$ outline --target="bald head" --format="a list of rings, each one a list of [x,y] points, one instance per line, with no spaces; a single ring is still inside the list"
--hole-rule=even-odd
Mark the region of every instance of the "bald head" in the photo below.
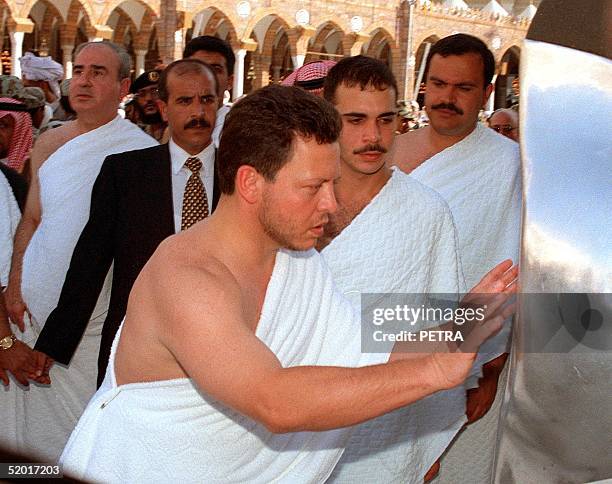
[[[519,120],[517,111],[510,109],[499,109],[493,113],[489,119],[489,127],[490,127],[501,134],[513,140],[518,142],[519,138],[519,133],[518,129],[519,125]]]

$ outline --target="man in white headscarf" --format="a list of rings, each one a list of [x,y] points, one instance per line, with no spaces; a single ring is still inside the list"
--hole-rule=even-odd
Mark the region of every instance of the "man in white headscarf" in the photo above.
[[[45,94],[47,104],[48,118],[51,119],[55,110],[59,107],[59,100],[61,96],[59,84],[65,74],[62,65],[54,60],[50,57],[38,57],[28,51],[20,60],[23,82],[24,86],[29,87],[38,87],[42,89]]]

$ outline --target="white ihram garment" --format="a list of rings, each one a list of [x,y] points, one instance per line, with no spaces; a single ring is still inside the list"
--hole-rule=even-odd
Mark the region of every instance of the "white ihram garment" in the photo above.
[[[474,131],[464,139],[430,158],[410,173],[411,176],[440,193],[450,206],[457,229],[460,254],[467,288],[471,289],[490,270],[501,261],[509,258],[518,263],[520,227],[521,193],[519,148],[517,143],[478,123]],[[489,360],[505,352],[510,326],[506,325],[504,330],[481,347],[480,353],[489,355]]]
[[[62,146],[49,157],[39,169],[40,197],[42,212],[41,221],[28,245],[23,259],[22,292],[24,300],[32,316],[23,339],[32,347],[49,314],[56,306],[75,245],[88,219],[92,187],[106,156],[125,151],[149,147],[158,144],[135,125],[118,116],[105,125],[76,137]],[[17,409],[16,449],[35,458],[54,461],[58,458],[72,430],[89,399],[95,390],[98,352],[102,325],[107,311],[110,292],[110,277],[109,273],[87,329],[69,366],[54,364],[50,372],[51,386],[45,387],[33,384],[23,394]]]
[[[199,390],[195,382],[189,378],[122,385],[117,385],[114,372],[114,360],[121,329],[114,342],[104,383],[93,397],[72,435],[61,458],[65,472],[85,481],[146,483],[187,482],[208,483],[231,482],[274,482],[297,483],[322,482],[328,477],[343,451],[351,429],[320,432],[270,433],[260,424],[230,408]],[[352,367],[381,363],[388,359],[388,354],[362,354],[359,319],[353,306],[336,291],[329,271],[316,250],[305,252],[278,251],[255,335],[278,357],[283,367],[310,365],[330,365]]]
[[[458,231],[461,256],[468,288],[473,287],[483,275],[501,261],[509,258],[518,263],[520,228],[521,189],[519,145],[478,122],[474,131],[464,139],[427,160],[413,171],[410,175],[441,193],[450,206]],[[502,391],[499,387],[498,395],[492,407],[484,417],[467,428],[458,438],[443,459],[440,474],[436,482],[440,484],[463,482],[482,484],[490,482]],[[506,324],[504,330],[481,346],[475,368],[507,351],[510,324]],[[498,384],[503,387],[505,380],[503,371]]]
[[[19,208],[10,185],[4,174],[0,171],[0,287],[8,286],[8,278],[10,270],[14,235],[21,216]],[[0,447],[8,448],[14,445],[16,439],[14,425],[17,419],[17,403],[21,389],[17,387],[17,381],[9,374],[10,382],[8,388],[0,383],[0,420],[7,429],[0,431]],[[15,325],[10,328],[20,340],[21,334]]]
[[[447,204],[437,193],[395,168],[390,180],[363,210],[322,252],[337,285],[346,294],[359,300],[360,293],[443,293],[457,297],[464,289],[454,224]],[[439,457],[465,422],[465,388],[461,386],[455,389],[437,393],[403,408],[356,426],[346,450],[329,481],[346,483],[365,482],[379,483],[408,482],[421,483],[426,472]]]

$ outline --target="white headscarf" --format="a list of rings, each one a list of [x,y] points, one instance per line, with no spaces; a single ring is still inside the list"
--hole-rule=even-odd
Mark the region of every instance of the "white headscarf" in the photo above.
[[[58,99],[61,95],[58,82],[63,78],[64,73],[63,66],[55,61],[50,57],[38,57],[28,51],[24,56],[19,59],[21,64],[21,69],[23,77],[29,80],[38,80],[47,81],[51,89]]]

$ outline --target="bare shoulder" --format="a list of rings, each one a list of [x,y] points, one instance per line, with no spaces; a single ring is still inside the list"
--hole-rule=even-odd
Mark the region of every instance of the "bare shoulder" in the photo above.
[[[405,147],[410,146],[411,142],[412,143],[419,138],[423,131],[423,129],[419,129],[415,130],[409,131],[408,132],[401,134],[397,136],[395,141],[398,146]]]
[[[425,159],[425,155],[427,151],[426,134],[427,127],[401,134],[396,137],[391,159],[391,164],[397,166],[406,173],[409,173]]]
[[[40,135],[36,142],[32,151],[32,164],[35,169],[39,168],[44,162],[48,158],[63,145],[79,135],[75,120],[56,128],[46,131]]]
[[[208,316],[213,319],[241,304],[241,292],[237,280],[225,264],[211,253],[196,245],[191,245],[189,239],[180,234],[164,240],[143,270],[140,277],[149,294],[158,314],[169,316],[179,324],[186,324],[194,318],[200,321]]]

